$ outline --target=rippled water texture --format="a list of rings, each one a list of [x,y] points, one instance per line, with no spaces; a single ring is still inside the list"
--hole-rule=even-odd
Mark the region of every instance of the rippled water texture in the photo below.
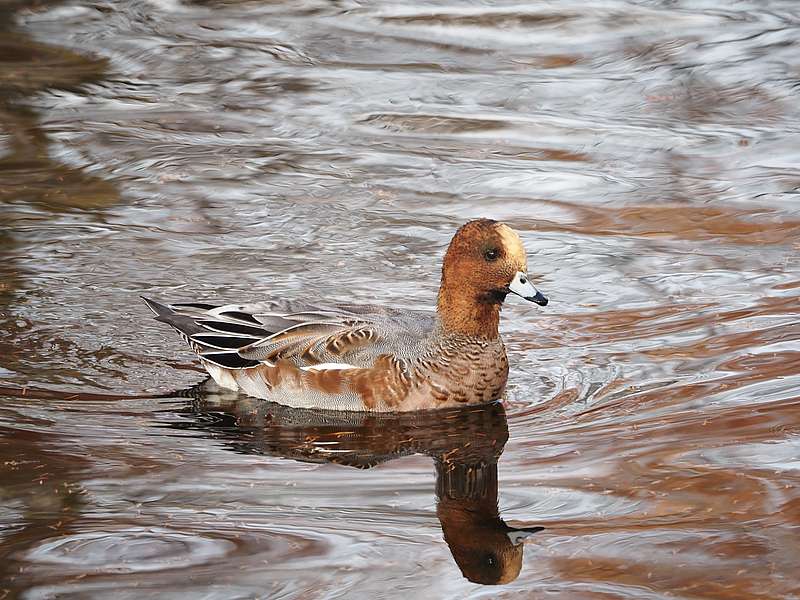
[[[84,1],[13,0],[0,7],[0,598],[369,598],[800,599],[800,100],[800,7],[793,1],[424,2],[144,0]],[[192,387],[204,378],[179,338],[151,319],[138,294],[167,299],[258,299],[278,295],[428,308],[436,296],[440,257],[456,226],[477,215],[506,220],[523,236],[538,285],[552,300],[546,309],[510,301],[502,316],[512,371],[505,405],[431,416],[377,417],[308,413]]]

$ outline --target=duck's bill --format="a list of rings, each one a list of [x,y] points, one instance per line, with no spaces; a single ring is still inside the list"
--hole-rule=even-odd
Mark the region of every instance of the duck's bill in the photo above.
[[[511,528],[506,534],[512,545],[516,546],[524,542],[524,540],[536,533],[544,530],[544,527],[532,527],[528,528]]]
[[[533,302],[541,306],[546,306],[549,300],[540,292],[532,284],[525,273],[521,272],[517,272],[509,286],[509,291],[531,302]]]

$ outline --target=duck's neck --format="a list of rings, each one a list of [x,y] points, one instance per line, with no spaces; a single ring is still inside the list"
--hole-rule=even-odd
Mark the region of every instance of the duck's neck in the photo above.
[[[497,298],[487,297],[483,298],[468,290],[461,289],[457,290],[452,289],[443,282],[438,297],[437,310],[441,324],[445,332],[493,340],[500,336],[498,331],[501,302]]]

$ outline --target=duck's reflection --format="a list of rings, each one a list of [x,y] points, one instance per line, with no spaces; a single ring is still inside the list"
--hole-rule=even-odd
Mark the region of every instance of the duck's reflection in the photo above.
[[[484,584],[502,584],[511,582],[518,577],[522,564],[524,539],[543,528],[539,527],[525,528],[510,528],[499,516],[497,498],[498,494],[497,461],[481,463],[468,463],[435,458],[436,472],[437,514],[440,521],[445,539],[463,575],[472,582]]]
[[[509,437],[505,409],[499,404],[426,413],[392,415],[294,409],[263,401],[206,390],[196,391],[193,401],[179,412],[190,419],[169,425],[183,429],[201,430],[224,442],[235,452],[276,455],[303,461],[329,462],[361,468],[367,468],[409,454],[423,454],[433,457],[436,473],[437,513],[445,539],[461,572],[470,581],[483,584],[503,584],[515,580],[521,571],[524,539],[542,528],[511,528],[499,516],[497,462]]]

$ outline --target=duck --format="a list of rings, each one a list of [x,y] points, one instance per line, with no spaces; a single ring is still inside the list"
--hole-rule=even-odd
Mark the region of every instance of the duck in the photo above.
[[[237,304],[206,302],[163,303],[141,296],[158,321],[173,327],[196,353],[202,366],[219,386],[291,407],[354,411],[399,412],[484,404],[500,400],[506,387],[509,370],[507,353],[499,332],[500,311],[509,294],[545,307],[549,300],[534,286],[528,273],[526,252],[519,234],[502,222],[483,218],[466,222],[456,231],[444,255],[436,311],[400,309],[387,306],[288,300],[283,299]]]

